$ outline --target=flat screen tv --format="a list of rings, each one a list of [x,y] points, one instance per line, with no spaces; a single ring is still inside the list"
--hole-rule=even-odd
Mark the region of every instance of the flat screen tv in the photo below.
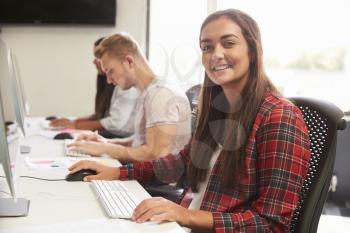
[[[0,25],[17,24],[65,24],[98,25],[115,25],[116,17],[116,0],[0,0]]]

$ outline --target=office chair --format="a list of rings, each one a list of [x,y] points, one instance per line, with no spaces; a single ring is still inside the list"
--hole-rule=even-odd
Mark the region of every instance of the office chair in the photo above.
[[[176,203],[180,201],[181,200],[179,200],[184,190],[184,182],[185,181],[181,180],[174,185],[172,185],[164,184],[164,183],[157,181],[144,185],[144,187],[149,194],[154,197],[155,196],[160,196],[172,201]],[[190,103],[191,111],[191,132],[193,133],[195,129],[197,120],[198,108],[198,99],[201,87],[201,83],[193,86],[186,91],[186,95]]]
[[[337,130],[343,130],[347,127],[343,112],[339,108],[333,104],[324,101],[308,98],[296,97],[290,99],[302,112],[305,121],[308,128],[311,142],[310,143],[311,155],[308,172],[300,193],[298,206],[294,213],[289,231],[297,233],[316,233],[320,216],[329,191],[330,184],[333,171],[336,152]]]
[[[186,95],[190,103],[191,111],[191,129],[192,133],[194,132],[196,125],[197,121],[198,107],[198,100],[201,88],[201,84],[198,84],[193,86],[186,91]]]

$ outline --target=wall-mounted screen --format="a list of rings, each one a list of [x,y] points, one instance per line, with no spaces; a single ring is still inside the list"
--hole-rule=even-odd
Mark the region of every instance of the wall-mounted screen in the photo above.
[[[0,24],[4,25],[11,24],[71,24],[94,25],[115,25],[116,17],[116,0],[0,0]]]

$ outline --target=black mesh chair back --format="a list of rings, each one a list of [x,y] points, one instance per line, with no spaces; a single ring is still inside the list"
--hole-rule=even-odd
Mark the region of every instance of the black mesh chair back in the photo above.
[[[186,91],[186,95],[190,103],[191,109],[191,128],[192,132],[194,132],[196,125],[197,121],[198,109],[198,100],[201,88],[201,84],[198,84],[193,86]]]
[[[305,121],[309,131],[311,147],[311,156],[308,173],[299,195],[299,203],[291,222],[290,231],[297,233],[316,233],[319,220],[322,210],[328,194],[335,161],[336,152],[337,130],[342,130],[346,128],[346,124],[343,113],[338,107],[331,103],[319,100],[308,98],[297,97],[290,99],[302,112]]]

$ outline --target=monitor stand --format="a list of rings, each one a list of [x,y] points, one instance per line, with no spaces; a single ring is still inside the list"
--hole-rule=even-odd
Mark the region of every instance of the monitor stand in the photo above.
[[[0,217],[16,217],[27,216],[28,214],[29,207],[30,201],[26,199],[22,198],[17,198],[17,199],[16,203],[13,198],[0,198],[0,207],[1,205],[0,212]]]
[[[20,145],[20,152],[21,154],[25,154],[30,153],[31,149],[31,147],[29,146],[24,145]]]

